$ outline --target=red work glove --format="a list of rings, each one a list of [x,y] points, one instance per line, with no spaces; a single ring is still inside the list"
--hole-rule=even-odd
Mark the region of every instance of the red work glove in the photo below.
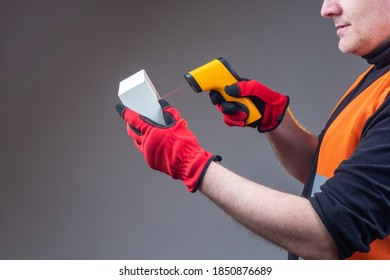
[[[221,156],[215,156],[209,152],[204,150],[199,144],[195,136],[189,129],[185,120],[181,118],[178,110],[177,110],[164,100],[159,100],[166,125],[162,125],[154,122],[146,117],[137,113],[119,103],[116,108],[118,112],[127,124],[127,131],[130,137],[134,139],[135,146],[142,152],[147,163],[151,168],[167,174],[173,178],[182,180],[190,192],[196,192],[211,161],[221,161]]]
[[[254,80],[242,80],[230,86],[225,87],[225,92],[232,97],[249,97],[263,117],[249,126],[257,128],[259,132],[268,132],[274,130],[281,123],[289,103],[289,97],[276,92],[270,89],[264,85]],[[245,121],[248,117],[250,112],[246,106],[241,103],[235,102],[227,102],[219,92],[215,91],[210,91],[210,99],[219,111],[223,113],[224,121],[228,126],[238,126],[242,127],[246,126]]]

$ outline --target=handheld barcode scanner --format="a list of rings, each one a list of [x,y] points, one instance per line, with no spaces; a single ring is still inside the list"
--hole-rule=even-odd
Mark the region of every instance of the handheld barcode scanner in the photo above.
[[[185,78],[195,92],[203,92],[213,90],[220,92],[226,101],[238,102],[241,103],[247,107],[249,111],[248,119],[246,121],[246,125],[250,125],[258,120],[262,117],[257,108],[249,98],[236,98],[228,95],[224,90],[225,86],[231,85],[241,80],[238,75],[230,65],[224,58],[220,57],[209,62],[185,74]]]

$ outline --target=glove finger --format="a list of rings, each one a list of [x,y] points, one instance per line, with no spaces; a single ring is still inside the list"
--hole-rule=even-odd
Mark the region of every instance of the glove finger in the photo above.
[[[248,118],[248,114],[246,112],[238,111],[237,112],[237,113],[233,115],[226,115],[225,113],[224,118],[232,120],[233,122],[237,121],[241,122],[242,121],[246,122],[244,121]]]
[[[245,120],[248,117],[249,113],[249,109],[243,104],[239,102],[234,102],[226,102],[222,103],[221,108],[222,106],[222,113],[229,115],[234,115],[238,113],[242,113],[242,115],[246,115],[246,116]]]
[[[236,114],[238,110],[234,103],[230,102],[222,102],[224,103],[220,104],[221,108],[221,111],[223,114],[232,115]]]
[[[124,112],[127,107],[122,104],[117,104],[116,106],[116,110],[117,112],[120,116],[121,117],[123,118],[124,116]]]
[[[227,94],[233,97],[237,97],[235,98],[241,97],[241,90],[239,84],[241,82],[237,82],[237,83],[224,87],[226,88],[224,89]]]
[[[267,101],[267,98],[273,98],[273,94],[269,94],[274,92],[269,88],[263,84],[255,80],[249,80],[247,81],[242,81],[236,83],[236,84],[227,87],[227,92],[225,87],[225,90],[228,94],[234,97],[252,97],[259,98],[265,101],[266,102],[272,102],[272,100]]]
[[[162,125],[152,120],[147,117],[140,114],[130,109],[122,104],[116,104],[116,109],[119,115],[128,123],[129,123],[133,130],[137,132],[139,135],[143,134],[141,127],[145,127],[145,124],[155,126],[162,126]],[[141,120],[139,121],[135,121],[139,119]],[[137,123],[138,125],[135,124]]]
[[[258,96],[259,93],[265,86],[255,80],[242,80],[232,85],[228,86],[225,87],[225,92],[229,95],[233,97],[239,98],[240,97],[247,97]]]
[[[143,150],[141,149],[142,143],[142,135],[140,131],[134,127],[127,123],[126,126],[127,132],[128,134],[134,141],[135,146],[141,151]]]
[[[171,106],[172,106],[169,102],[163,99],[159,99],[158,101],[163,111],[167,108]]]
[[[247,116],[242,112],[240,112],[236,114],[235,117],[231,118],[233,117],[229,115],[224,115],[224,120],[225,124],[229,126],[233,126],[244,127],[245,125],[245,120]]]
[[[221,104],[221,103],[225,101],[225,100],[221,94],[218,91],[212,90],[209,92],[209,96],[213,105]]]
[[[163,115],[165,123],[166,126],[169,127],[174,126],[177,121],[181,119],[180,114],[180,112],[166,101],[162,99],[160,99],[159,102],[161,106],[163,111]]]
[[[142,140],[141,135],[142,137],[142,134],[140,130],[131,125],[126,121],[126,129],[129,136],[134,139],[134,143],[136,147],[140,150],[141,150]],[[125,119],[125,114],[127,110],[131,110],[122,104],[117,104],[116,107],[116,109],[118,113],[121,117]],[[126,119],[128,117],[127,115]]]
[[[237,126],[241,127],[245,126],[245,121],[248,117],[248,112],[247,107],[237,102],[225,102],[221,105],[217,104],[216,106],[219,111],[223,113],[223,119],[225,123],[229,126]],[[223,112],[227,112],[228,111],[234,114],[228,114]]]
[[[142,136],[142,132],[136,128],[127,123],[127,129],[131,131],[127,131],[129,132],[129,134],[131,133],[130,137],[131,136],[133,138],[137,138],[137,136]]]
[[[126,122],[132,129],[138,135],[144,135],[146,131],[146,130],[152,125],[148,123],[148,119],[147,118],[132,110],[123,105],[119,106],[117,104],[117,110]]]

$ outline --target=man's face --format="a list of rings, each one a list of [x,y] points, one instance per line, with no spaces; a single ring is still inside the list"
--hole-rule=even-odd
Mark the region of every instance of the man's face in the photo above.
[[[350,53],[362,56],[368,54],[390,39],[390,0],[324,0],[321,12],[321,16],[333,19],[339,38],[339,49],[344,53]]]

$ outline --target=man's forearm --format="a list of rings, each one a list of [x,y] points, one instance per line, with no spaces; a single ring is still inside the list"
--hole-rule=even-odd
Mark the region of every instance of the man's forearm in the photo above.
[[[287,171],[295,178],[301,182],[305,183],[314,157],[316,148],[318,144],[318,138],[299,125],[293,116],[290,110],[288,109],[280,126],[276,129],[268,133],[267,134],[268,139],[278,159]]]
[[[207,170],[201,186],[199,190],[233,218],[257,235],[295,254],[307,259],[334,259],[338,258],[337,249],[333,240],[308,200],[300,197],[276,191],[267,187],[252,182],[228,170],[222,166],[216,163],[212,163]]]

